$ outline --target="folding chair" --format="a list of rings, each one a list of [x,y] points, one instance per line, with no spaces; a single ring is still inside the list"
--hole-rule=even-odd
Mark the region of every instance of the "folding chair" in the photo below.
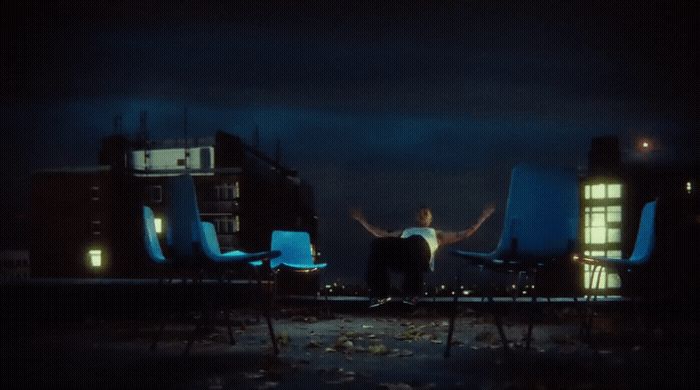
[[[541,168],[525,165],[518,165],[512,171],[511,179],[502,233],[496,249],[489,253],[482,253],[452,250],[453,255],[468,260],[471,265],[478,266],[482,272],[485,269],[500,273],[524,273],[532,276],[532,304],[525,347],[529,350],[531,344],[534,311],[538,293],[537,270],[546,265],[552,265],[556,260],[567,258],[576,246],[579,205],[578,204],[578,183],[576,175],[572,172]],[[508,342],[493,300],[493,291],[489,291],[488,298],[505,352],[508,348]],[[455,295],[454,305],[450,320],[445,357],[449,356],[456,314],[457,296]]]

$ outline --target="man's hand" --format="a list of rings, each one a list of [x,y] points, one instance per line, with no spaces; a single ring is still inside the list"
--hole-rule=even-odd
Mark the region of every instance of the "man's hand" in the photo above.
[[[495,211],[495,207],[494,203],[489,203],[483,210],[479,220],[482,222],[489,218],[494,212]]]
[[[351,218],[359,222],[366,222],[366,219],[362,211],[358,208],[354,208],[350,210],[350,214]]]

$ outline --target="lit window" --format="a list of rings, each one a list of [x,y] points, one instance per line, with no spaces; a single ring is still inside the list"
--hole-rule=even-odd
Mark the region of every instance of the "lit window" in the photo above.
[[[158,234],[162,233],[163,229],[163,223],[162,218],[154,218],[155,230],[156,233]]]
[[[619,259],[622,257],[622,253],[621,250],[608,250],[607,253],[606,257],[614,259]]]
[[[234,187],[234,198],[240,198],[240,187],[239,182],[235,182]]]
[[[607,209],[607,222],[621,222],[621,218],[622,210],[621,206],[608,206]]]
[[[608,273],[607,276],[607,288],[620,288],[622,283],[621,284],[621,279],[619,275],[616,273]]]
[[[591,242],[591,229],[587,227],[586,229],[585,227],[585,242],[586,244],[590,244]]]
[[[686,190],[689,195],[691,193],[693,188],[692,187],[692,182],[688,181],[686,184]]]
[[[236,232],[240,231],[240,219],[238,215],[236,215],[234,221],[234,227],[233,231]]]
[[[597,251],[591,251],[591,256],[596,257],[604,257],[605,255],[605,251],[599,250],[595,250]]]
[[[604,227],[605,225],[605,215],[604,210],[596,210],[598,211],[592,213],[591,216],[591,226],[596,227]]]
[[[591,217],[590,213],[586,213],[585,216],[585,227],[590,227],[591,225]]]
[[[90,259],[90,263],[92,267],[101,267],[102,263],[102,251],[98,249],[92,249],[88,251],[88,254]]]
[[[621,242],[621,233],[620,229],[616,228],[609,228],[607,232],[607,238],[608,242],[613,243],[617,243]]]
[[[591,185],[585,185],[585,199],[590,199],[591,197]]]
[[[607,195],[608,198],[620,198],[621,196],[621,188],[622,188],[621,184],[609,184],[607,187],[608,194]]]
[[[592,229],[591,227],[591,232],[590,243],[595,244],[602,244],[606,243],[606,228],[604,227],[593,227]]]
[[[605,198],[605,184],[599,184],[595,185],[591,185],[591,197],[594,199],[601,199]]]

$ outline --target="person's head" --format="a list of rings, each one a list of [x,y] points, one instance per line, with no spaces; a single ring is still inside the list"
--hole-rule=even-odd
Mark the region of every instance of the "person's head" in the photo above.
[[[431,225],[432,221],[432,213],[429,207],[421,207],[418,211],[416,215],[416,220],[419,226],[424,227],[428,227]]]

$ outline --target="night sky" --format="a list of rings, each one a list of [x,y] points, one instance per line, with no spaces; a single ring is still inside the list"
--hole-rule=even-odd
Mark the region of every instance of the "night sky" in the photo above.
[[[5,4],[1,13],[2,177],[2,248],[21,246],[27,223],[30,172],[47,167],[95,164],[100,138],[112,132],[112,116],[123,114],[125,134],[134,134],[140,110],[148,110],[150,134],[155,138],[182,136],[182,109],[189,108],[190,135],[211,135],[219,128],[249,140],[256,125],[260,127],[261,147],[272,155],[277,138],[282,142],[283,161],[314,186],[320,223],[320,251],[330,265],[326,278],[361,279],[371,237],[346,216],[349,206],[362,206],[371,222],[391,229],[412,224],[414,208],[424,204],[433,207],[436,228],[461,230],[474,222],[486,202],[495,201],[499,210],[474,237],[459,246],[472,249],[491,249],[498,239],[511,166],[522,161],[575,168],[585,167],[591,136],[619,135],[625,158],[636,159],[633,144],[640,136],[651,138],[658,149],[651,158],[661,162],[698,162],[698,8],[695,1],[586,2],[579,4],[535,2],[512,6],[509,2],[451,2],[380,5],[374,2],[354,7],[326,2],[299,5],[292,2],[222,6],[206,1],[152,3],[128,0],[109,5],[106,1]],[[443,249],[436,262],[437,276],[450,274],[455,262]]]

